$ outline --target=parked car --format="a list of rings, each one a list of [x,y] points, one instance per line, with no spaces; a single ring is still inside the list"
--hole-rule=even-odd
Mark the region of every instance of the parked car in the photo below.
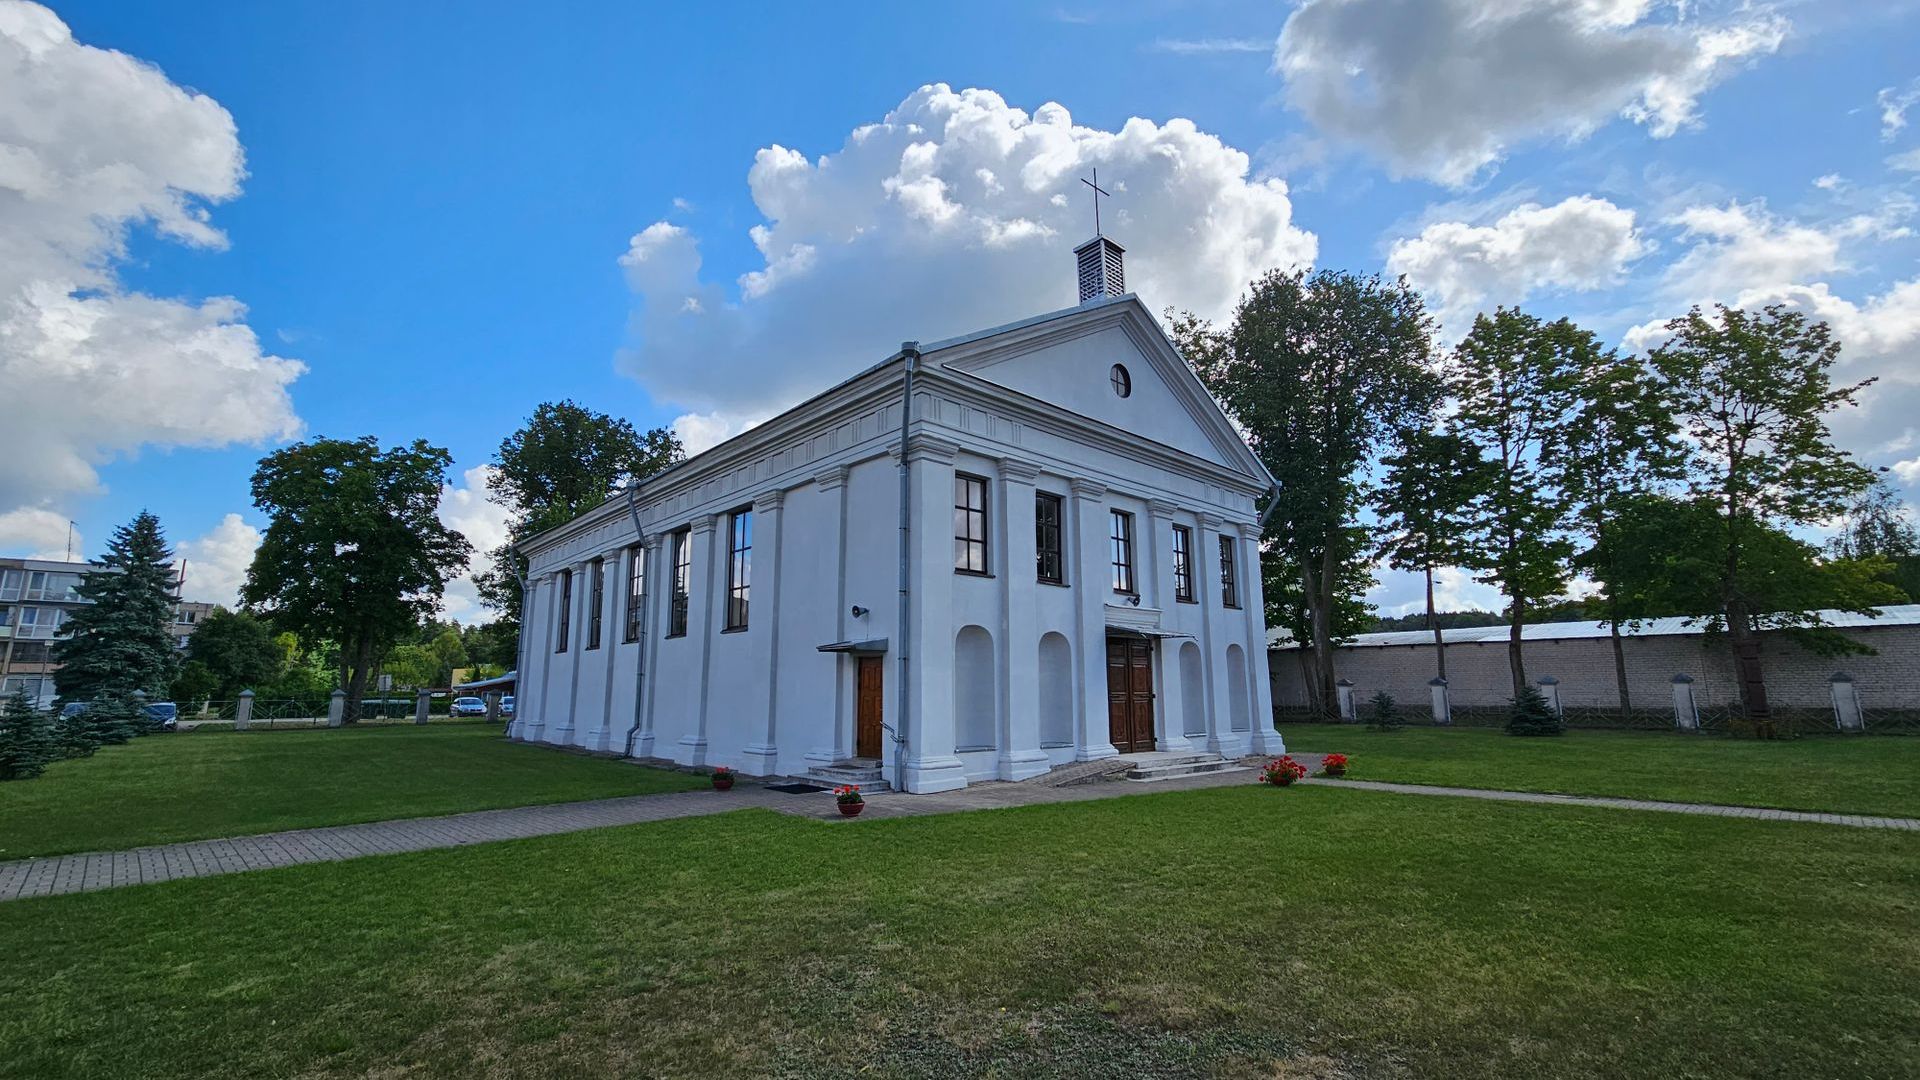
[[[149,726],[159,730],[171,732],[177,730],[178,712],[177,705],[172,702],[156,702],[145,705],[143,711]]]
[[[509,694],[502,697],[500,705],[500,714],[511,718],[515,712],[515,700],[514,695]]]
[[[450,710],[451,716],[484,716],[487,710],[485,702],[479,697],[468,696],[456,697],[451,704]]]
[[[178,714],[177,704],[171,702],[155,702],[144,705],[142,710],[143,716],[149,727],[155,730],[171,732],[177,730]],[[84,702],[69,702],[62,707],[59,714],[63,718],[79,717],[89,711],[91,704]]]

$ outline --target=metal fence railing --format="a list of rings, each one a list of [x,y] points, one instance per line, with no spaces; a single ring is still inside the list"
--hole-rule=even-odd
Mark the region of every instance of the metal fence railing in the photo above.
[[[330,698],[274,698],[258,697],[254,700],[249,730],[272,730],[328,727]],[[178,718],[180,729],[187,731],[208,731],[231,730],[234,725],[238,703],[232,700],[180,704]],[[416,698],[390,695],[364,699],[356,726],[391,726],[414,723]],[[433,723],[459,723],[484,722],[484,718],[450,716],[453,694],[429,698],[429,721]]]
[[[1680,733],[1672,708],[1635,708],[1628,710],[1603,706],[1563,706],[1561,713],[1567,729]],[[1738,699],[1712,699],[1702,690],[1695,701],[1701,734],[1738,738],[1760,737],[1760,725],[1748,718]],[[1833,707],[1775,707],[1770,712],[1774,737],[1799,738],[1842,734]],[[1874,695],[1862,694],[1861,712],[1865,733],[1887,735],[1920,735],[1920,710],[1874,700]],[[1505,728],[1512,711],[1505,703],[1496,705],[1452,706],[1452,726],[1467,728]],[[1343,723],[1341,717],[1305,706],[1275,704],[1274,718],[1276,725]],[[1429,702],[1422,700],[1414,703],[1396,702],[1399,720],[1405,727],[1435,727]],[[1357,695],[1355,727],[1371,725],[1375,713],[1365,696]]]

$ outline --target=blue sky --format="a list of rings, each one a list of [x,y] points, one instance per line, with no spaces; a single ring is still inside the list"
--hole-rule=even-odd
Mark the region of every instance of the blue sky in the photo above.
[[[1891,467],[1911,499],[1920,476],[1920,268],[1920,12],[1910,3],[1672,5],[1652,0],[1514,0],[1487,21],[1477,0],[1321,0],[1300,6],[1165,3],[1045,6],[800,7],[734,16],[718,5],[167,4],[72,2],[41,9],[5,1],[0,22],[0,254],[26,252],[0,279],[0,317],[32,321],[28,345],[0,344],[1,552],[57,552],[70,517],[93,555],[112,527],[145,505],[200,566],[193,590],[228,599],[258,519],[246,480],[262,450],[302,435],[426,437],[458,460],[446,515],[484,541],[499,529],[468,475],[538,402],[567,396],[646,425],[677,423],[698,445],[885,355],[903,336],[930,339],[1071,301],[1070,249],[1088,230],[1075,176],[1094,165],[1117,192],[1109,218],[1147,303],[1224,314],[1245,278],[1276,261],[1409,273],[1452,324],[1501,301],[1577,318],[1632,346],[1690,301],[1786,299],[1822,311],[1850,338],[1846,371],[1885,379],[1841,434],[1869,463]],[[40,188],[7,172],[10,144],[56,178]],[[125,159],[129,181],[74,183],[75,171]],[[1376,598],[1391,609],[1416,599],[1396,578]],[[1456,580],[1453,597],[1488,603],[1486,591]],[[449,610],[470,619],[469,594],[457,588]],[[245,314],[203,306],[228,296]]]

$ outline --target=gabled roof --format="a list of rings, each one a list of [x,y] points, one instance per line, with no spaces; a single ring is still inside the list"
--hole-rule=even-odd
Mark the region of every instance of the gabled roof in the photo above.
[[[1117,325],[1141,353],[1223,459],[1268,487],[1275,483],[1272,476],[1244,440],[1145,304],[1133,293],[1099,299],[989,329],[921,346],[921,355],[953,370],[983,376],[984,370],[1050,343]]]

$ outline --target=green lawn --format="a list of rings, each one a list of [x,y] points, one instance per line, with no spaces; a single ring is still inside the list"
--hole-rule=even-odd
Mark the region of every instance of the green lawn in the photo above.
[[[1280,730],[1289,751],[1348,753],[1350,778],[1495,789],[1612,796],[1920,818],[1920,737],[1826,737],[1771,741],[1649,733],[1575,730],[1558,737],[1521,738],[1494,729],[1411,727],[1389,733],[1368,731],[1363,725],[1286,725]]]
[[[159,843],[493,808],[696,788],[707,783],[703,778],[505,742],[497,728],[479,723],[356,729],[154,735],[102,749],[90,758],[59,762],[38,779],[0,784],[0,859],[95,850],[116,850]]]
[[[0,905],[0,1075],[25,1077],[749,1075],[1214,1075],[1336,1077],[1911,1077],[1920,1039],[1920,835],[1877,830],[1390,795],[1323,786],[1274,791],[1247,786],[925,818],[826,824],[758,811]]]

